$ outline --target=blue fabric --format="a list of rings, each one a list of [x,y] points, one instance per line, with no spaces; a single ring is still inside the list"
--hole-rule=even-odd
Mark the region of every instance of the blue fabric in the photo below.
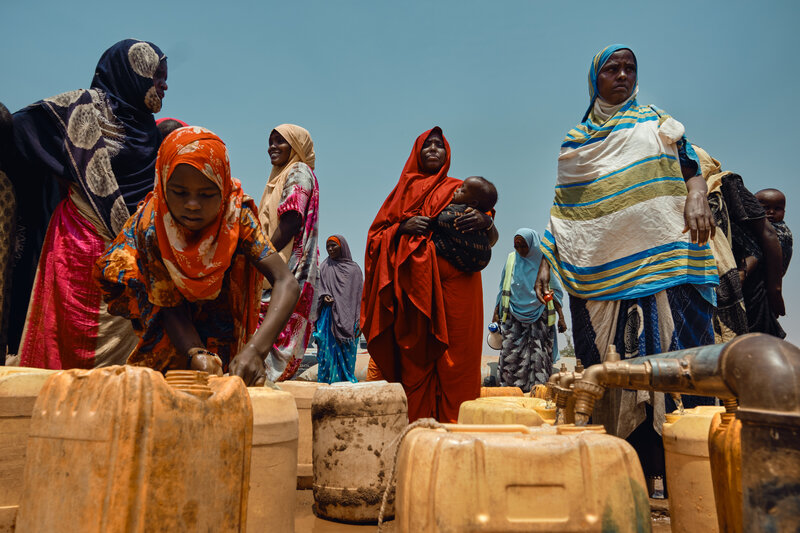
[[[673,351],[714,344],[714,333],[711,319],[715,311],[714,307],[691,285],[680,285],[666,289],[669,306],[670,317],[659,316],[655,295],[624,300],[620,302],[613,342],[622,359],[652,355],[662,353],[664,321],[671,322],[675,328],[669,332],[668,351]],[[596,334],[584,299],[570,296],[570,304],[575,352],[585,367],[601,363],[601,357],[596,344]],[[713,398],[689,395],[682,395],[685,408],[713,404]],[[671,399],[667,396],[667,412],[672,412]]]
[[[517,251],[514,263],[512,277],[509,311],[516,319],[525,324],[530,324],[539,319],[546,306],[540,303],[536,296],[534,288],[539,266],[543,256],[540,247],[541,242],[538,234],[535,230],[527,228],[521,228],[514,234],[524,238],[529,248],[528,256],[523,257]],[[561,305],[564,291],[555,276],[551,276],[550,286],[554,293],[554,301]],[[497,298],[497,305],[499,305],[502,294],[502,287],[505,276],[505,266],[500,278],[500,288]]]
[[[332,331],[332,305],[322,305],[320,315],[316,323],[316,330],[313,335],[318,345],[317,357],[318,361],[318,373],[317,380],[321,383],[331,383],[349,381],[354,383],[358,381],[354,374],[359,337],[354,333],[355,337],[345,342],[338,341]]]
[[[581,122],[586,121],[593,107],[598,94],[597,81],[597,77],[601,69],[610,56],[620,50],[628,50],[633,54],[635,60],[635,55],[630,47],[620,44],[611,44],[595,55],[590,66],[588,78],[590,101],[589,106]],[[630,105],[637,105],[634,99]],[[638,61],[637,63],[637,78],[638,76]],[[637,85],[638,87],[638,78]]]

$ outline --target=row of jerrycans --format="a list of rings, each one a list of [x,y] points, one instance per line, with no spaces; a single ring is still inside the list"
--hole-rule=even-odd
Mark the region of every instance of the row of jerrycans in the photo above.
[[[292,531],[297,464],[311,466],[311,410],[300,397],[311,396],[317,384],[298,385],[293,395],[268,389],[246,389],[239,379],[207,378],[192,372],[170,373],[166,380],[158,373],[142,368],[117,367],[109,369],[60,372],[0,369],[0,438],[6,453],[0,459],[0,530],[13,524],[14,506],[21,501],[16,531],[106,531],[181,530],[243,531],[245,519],[251,531]],[[641,468],[630,445],[595,428],[552,427],[548,409],[539,398],[480,398],[482,404],[503,403],[535,414],[526,426],[450,425],[437,429],[415,429],[406,436],[397,456],[397,526],[400,531],[551,531],[650,530],[649,511]],[[331,409],[319,409],[314,421],[319,427],[329,417],[333,428],[347,419],[375,422],[353,410],[361,397],[341,400],[330,392]],[[503,407],[474,422],[497,423],[491,416],[501,416],[508,423],[508,408]],[[28,432],[28,458],[21,495],[19,482]],[[298,416],[295,401],[300,409],[301,444],[298,458]],[[332,469],[329,482],[341,474]],[[466,402],[461,413],[470,411]]]
[[[297,456],[298,418],[292,394],[264,388],[247,389],[239,378],[210,378],[203,373],[187,371],[168,372],[167,376],[145,368],[124,366],[92,370],[49,371],[18,368],[0,368],[0,509],[0,531],[14,531],[23,532],[190,531],[244,531],[246,523],[251,531],[293,531]]]

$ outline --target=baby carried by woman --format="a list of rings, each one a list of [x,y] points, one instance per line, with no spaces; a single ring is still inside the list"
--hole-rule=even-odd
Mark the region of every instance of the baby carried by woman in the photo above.
[[[480,231],[466,232],[460,230],[456,222],[457,219],[466,213],[469,208],[487,213],[492,212],[497,200],[497,192],[495,186],[483,177],[472,176],[465,179],[462,185],[454,192],[452,200],[433,221],[433,229],[432,240],[435,246],[437,255],[446,259],[463,272],[477,272],[483,270],[488,264],[491,258],[491,247],[488,233],[489,229]]]

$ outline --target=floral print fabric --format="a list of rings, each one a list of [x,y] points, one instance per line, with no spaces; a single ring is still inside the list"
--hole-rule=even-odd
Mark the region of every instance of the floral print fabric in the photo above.
[[[288,265],[299,284],[301,293],[300,298],[287,324],[281,333],[266,360],[267,376],[270,380],[277,381],[288,379],[293,376],[299,366],[310,340],[317,309],[316,286],[319,275],[318,231],[319,190],[316,178],[310,167],[304,163],[298,161],[290,170],[281,193],[281,198],[277,211],[279,216],[289,211],[296,211],[303,217],[302,231],[295,236]],[[261,310],[262,316],[266,313],[271,295],[271,288],[264,291]]]

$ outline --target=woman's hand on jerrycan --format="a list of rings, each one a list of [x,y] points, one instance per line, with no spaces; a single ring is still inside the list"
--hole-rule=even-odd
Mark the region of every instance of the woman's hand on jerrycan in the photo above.
[[[263,386],[266,380],[266,370],[264,361],[255,348],[248,344],[233,359],[230,364],[230,375],[236,375],[242,378],[247,386]]]

